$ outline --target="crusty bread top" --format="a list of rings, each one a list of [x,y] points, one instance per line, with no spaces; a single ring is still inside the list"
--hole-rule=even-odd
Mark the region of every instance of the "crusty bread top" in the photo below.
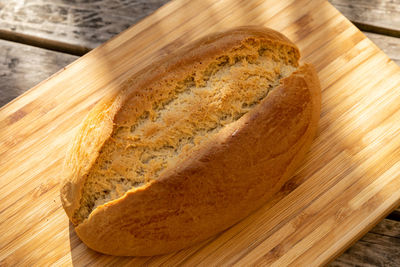
[[[274,31],[259,27],[241,27],[229,31],[208,36],[155,62],[126,81],[113,96],[104,99],[92,110],[84,121],[66,157],[63,174],[65,179],[61,191],[62,203],[75,228],[78,235],[89,247],[101,252],[114,255],[142,256],[159,254],[177,250],[205,239],[230,226],[258,208],[275,194],[293,173],[307,151],[316,132],[321,105],[319,81],[314,68],[308,64],[298,67],[299,51],[286,37]]]
[[[175,168],[171,168],[160,177],[135,190],[128,191],[125,196],[98,207],[80,224],[75,229],[80,238],[91,248],[107,254],[126,256],[147,256],[172,252],[206,239],[237,222],[255,210],[274,196],[296,169],[308,150],[315,135],[318,123],[320,108],[320,88],[315,71],[311,65],[302,65],[295,73],[281,80],[281,85],[276,88],[254,108],[244,115],[238,120],[226,126],[198,150],[193,152]]]
[[[201,148],[212,135],[218,135],[222,128],[236,121],[250,110],[254,109],[261,100],[265,98],[271,88],[278,86],[280,78],[287,77],[298,65],[299,51],[286,37],[274,31],[258,27],[241,27],[229,31],[208,36],[151,65],[124,83],[119,92],[114,96],[100,102],[90,113],[83,123],[66,158],[63,174],[65,178],[61,193],[64,208],[74,224],[78,224],[85,220],[95,207],[121,197],[127,192],[139,188],[146,188],[146,184],[174,168],[192,153]]]

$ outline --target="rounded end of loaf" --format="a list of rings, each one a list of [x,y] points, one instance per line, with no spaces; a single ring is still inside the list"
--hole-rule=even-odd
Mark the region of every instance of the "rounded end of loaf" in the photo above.
[[[79,208],[86,175],[97,158],[100,150],[105,141],[110,137],[113,129],[113,119],[123,100],[120,95],[115,96],[106,97],[99,102],[95,106],[88,114],[78,128],[77,132],[67,150],[61,174],[60,196],[63,207],[70,220],[74,225],[78,225],[79,222],[74,215]]]

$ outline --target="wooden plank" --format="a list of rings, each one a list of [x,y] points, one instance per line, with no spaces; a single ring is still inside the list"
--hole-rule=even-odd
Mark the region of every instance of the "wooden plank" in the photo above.
[[[400,38],[392,37],[379,34],[364,32],[365,35],[371,40],[384,52],[395,62],[400,66]],[[400,13],[398,15],[400,18]]]
[[[328,266],[333,267],[356,266],[398,266],[400,259],[400,222],[386,219],[381,222],[368,233],[354,245]]]
[[[384,219],[356,243],[328,266],[334,267],[349,266],[367,266],[371,265],[376,266],[397,266],[400,261],[400,220],[398,221],[390,219]]]
[[[84,56],[50,79],[29,91],[20,98],[0,109],[0,206],[0,265],[66,265],[70,264],[79,265],[161,264],[170,265],[251,264],[302,265],[326,263],[367,231],[391,210],[400,204],[400,124],[399,67],[386,56],[327,2],[304,0],[263,1],[259,0],[244,1],[234,0],[221,1],[199,0],[188,1],[174,1],[114,39]],[[312,63],[316,66],[323,90],[322,109],[319,133],[303,165],[272,202],[228,230],[201,244],[173,254],[147,258],[121,258],[102,255],[92,251],[79,241],[61,207],[58,190],[60,168],[67,145],[80,121],[100,98],[111,93],[115,86],[172,47],[181,45],[209,32],[244,24],[267,25],[284,33],[300,47],[304,60]]]
[[[29,89],[52,75],[79,57],[61,53],[55,52],[16,43],[0,40],[0,107],[3,106]]]
[[[80,1],[46,0],[23,1],[15,0],[0,0],[0,30],[3,30],[2,38],[7,38],[7,32],[16,32],[20,34],[20,40],[28,40],[37,39],[42,41],[45,46],[48,39],[51,45],[55,45],[54,42],[59,45],[65,44],[66,51],[75,51],[73,46],[77,46],[79,51],[84,51],[95,47],[108,40],[117,34],[146,17],[169,0],[142,0],[134,1],[116,0],[112,1],[104,0]]]
[[[134,1],[115,0],[109,1],[103,0],[72,2],[44,0],[36,0],[23,3],[17,0],[0,0],[0,38],[5,39],[79,55],[83,54],[121,32],[153,12],[169,0],[156,0],[148,1],[144,0]],[[368,25],[372,27],[386,29],[390,31],[400,32],[400,0],[373,1],[363,0],[352,1],[344,0],[331,0],[330,2],[348,18],[364,29]]]
[[[375,234],[384,236],[391,237],[398,239],[400,239],[400,221],[393,220],[389,219],[384,219],[384,220],[374,227],[370,232]]]
[[[329,0],[334,6],[358,27],[362,30],[400,37],[400,0]]]

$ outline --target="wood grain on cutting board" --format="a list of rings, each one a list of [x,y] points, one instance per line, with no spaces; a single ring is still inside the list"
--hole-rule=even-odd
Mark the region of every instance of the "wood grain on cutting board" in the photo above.
[[[291,264],[318,265],[329,261],[369,229],[400,202],[400,69],[382,52],[327,2],[314,0],[252,1],[229,0],[225,1],[172,1],[143,21],[86,55],[4,107],[0,111],[0,265],[27,264],[168,264],[260,264],[286,265]],[[255,213],[226,231],[197,246],[172,254],[155,257],[124,258],[101,255],[88,249],[77,237],[61,207],[58,188],[63,157],[68,143],[87,112],[100,98],[116,89],[120,82],[146,65],[153,59],[205,34],[235,26],[250,24],[264,25],[282,32],[298,45],[305,61],[313,63],[317,68],[323,90],[321,118],[318,135],[305,161],[297,173],[284,187],[274,200]]]

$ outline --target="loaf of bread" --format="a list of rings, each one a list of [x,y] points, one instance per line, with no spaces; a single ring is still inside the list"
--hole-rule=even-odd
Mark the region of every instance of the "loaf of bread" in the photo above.
[[[301,163],[315,135],[320,113],[320,85],[314,68],[310,64],[299,65],[299,49],[282,34],[266,28],[250,26],[237,28],[207,36],[155,62],[125,81],[113,96],[104,99],[95,106],[83,122],[67,154],[64,166],[61,193],[63,206],[79,237],[89,247],[104,254],[133,256],[148,256],[176,251],[211,237],[247,216],[273,197]]]

